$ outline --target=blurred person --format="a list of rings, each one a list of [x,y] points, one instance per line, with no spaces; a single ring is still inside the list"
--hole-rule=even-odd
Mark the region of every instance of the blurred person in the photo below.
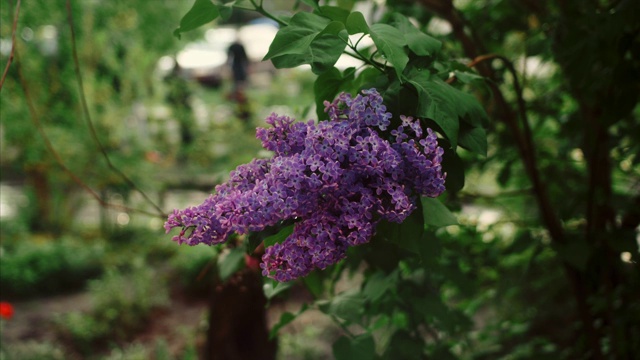
[[[245,93],[245,85],[248,78],[249,59],[244,46],[240,41],[238,37],[236,37],[228,49],[228,63],[231,65],[233,85],[231,92],[228,96],[228,100],[233,100],[237,105],[235,112],[237,117],[246,122],[251,118],[251,112],[248,100]]]
[[[233,85],[232,94],[237,97],[244,94],[244,87],[248,77],[249,60],[244,46],[237,37],[228,49],[228,60],[231,66],[233,81]]]

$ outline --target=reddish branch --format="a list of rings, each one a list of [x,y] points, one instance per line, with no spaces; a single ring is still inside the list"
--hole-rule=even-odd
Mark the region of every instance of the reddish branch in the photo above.
[[[17,0],[15,13],[13,21],[12,29],[11,42],[11,49],[8,60],[0,80],[0,91],[2,88],[4,83],[15,54],[16,40],[17,25],[19,17],[20,8],[21,0]]]

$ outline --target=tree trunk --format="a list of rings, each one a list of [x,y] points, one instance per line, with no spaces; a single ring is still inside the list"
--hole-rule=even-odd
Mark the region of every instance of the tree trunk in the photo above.
[[[275,340],[269,340],[269,334],[265,308],[267,300],[263,292],[260,274],[254,270],[245,269],[233,275],[226,283],[218,283],[212,291],[210,303],[209,326],[207,337],[207,345],[203,359],[214,360],[241,360],[250,359],[275,360],[277,344]]]

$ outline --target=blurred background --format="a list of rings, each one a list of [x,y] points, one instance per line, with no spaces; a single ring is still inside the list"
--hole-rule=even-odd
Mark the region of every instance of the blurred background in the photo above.
[[[8,73],[0,98],[0,301],[12,304],[13,315],[0,320],[1,359],[197,359],[207,346],[210,301],[220,267],[215,266],[221,254],[219,248],[177,246],[164,232],[162,212],[197,204],[238,165],[257,157],[269,157],[255,138],[255,130],[272,111],[302,120],[315,117],[314,76],[308,67],[280,70],[261,60],[278,29],[272,20],[236,10],[229,20],[217,22],[175,38],[172,33],[191,6],[191,1],[91,1],[71,2],[75,43],[70,30],[67,11],[62,1],[22,1],[14,44],[11,38],[16,2],[1,2],[0,49],[3,69],[15,44],[17,56]],[[463,151],[460,156],[469,169],[464,189],[448,204],[457,211],[461,225],[441,229],[443,272],[442,300],[472,320],[472,325],[446,341],[461,358],[481,358],[473,354],[485,353],[512,359],[560,353],[568,338],[555,324],[560,317],[569,325],[566,281],[561,270],[547,271],[559,262],[538,217],[522,165],[507,145],[514,140],[498,125],[490,131],[489,157],[482,159]],[[564,180],[549,189],[567,226],[578,232],[582,223],[581,200],[566,194],[583,193],[586,162],[578,140],[559,125],[575,124],[579,104],[570,94],[565,75],[552,50],[551,23],[519,1],[456,1],[492,50],[512,59],[523,78],[524,98],[528,101],[545,176]],[[332,359],[331,344],[343,331],[315,309],[281,329],[278,342],[278,359]],[[615,199],[636,199],[639,191],[638,106],[633,109],[615,131],[618,146],[611,150]],[[450,23],[423,4],[391,0],[387,6],[416,17],[429,33],[444,41],[444,50],[468,61]],[[285,311],[295,312],[312,297],[302,288],[294,287],[270,300],[266,321],[273,326]],[[615,252],[615,261],[636,274],[621,294],[637,290],[637,245],[626,242]],[[236,42],[244,45],[246,78],[235,79],[229,47]],[[368,19],[378,19],[388,8],[380,1],[355,3]],[[283,0],[268,2],[271,11],[283,14],[304,3]],[[565,252],[579,266],[590,258],[579,246]],[[83,83],[80,92],[73,53],[75,46]],[[336,66],[341,69],[358,65],[344,57]],[[512,87],[513,79],[504,75],[505,88]],[[637,228],[631,228],[632,237],[638,241]],[[358,281],[345,278],[345,287]],[[244,56],[234,51],[235,61]]]

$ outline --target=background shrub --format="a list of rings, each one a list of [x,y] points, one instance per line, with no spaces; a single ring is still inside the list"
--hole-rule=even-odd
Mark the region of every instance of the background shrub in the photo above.
[[[88,279],[96,278],[102,271],[101,260],[105,251],[104,245],[99,243],[88,244],[71,237],[65,237],[51,241],[33,239],[29,241],[19,242],[0,248],[0,286],[3,296],[9,298],[20,298],[47,295],[80,289]]]

